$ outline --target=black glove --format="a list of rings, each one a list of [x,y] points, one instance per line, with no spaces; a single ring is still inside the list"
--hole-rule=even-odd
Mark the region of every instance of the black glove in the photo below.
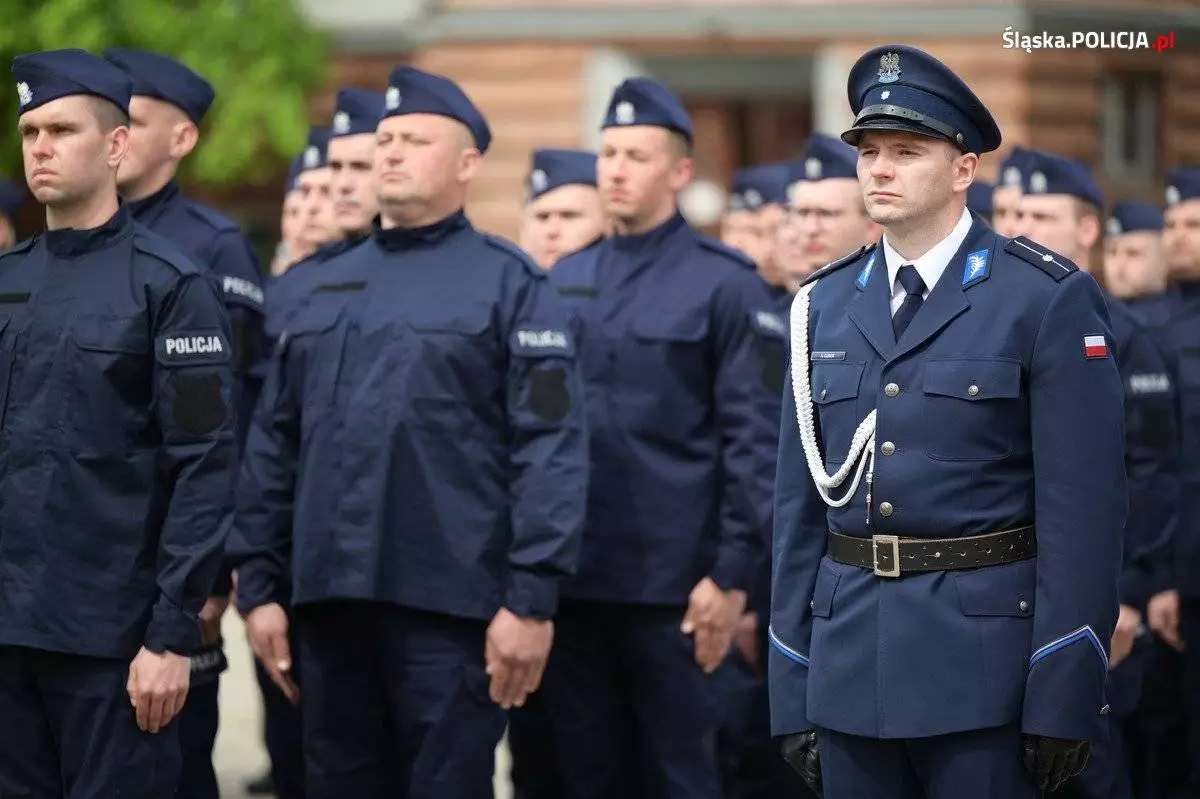
[[[781,750],[784,759],[803,779],[818,799],[823,798],[822,780],[819,756],[819,749],[815,730],[787,735],[783,738]]]
[[[1067,740],[1027,735],[1023,737],[1024,763],[1034,777],[1034,782],[1039,790],[1051,792],[1056,790],[1069,780],[1083,772],[1090,758],[1091,742]]]

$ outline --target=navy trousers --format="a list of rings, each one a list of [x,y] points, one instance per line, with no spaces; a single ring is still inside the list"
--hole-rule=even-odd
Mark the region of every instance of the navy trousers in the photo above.
[[[551,720],[543,691],[535,691],[527,700],[523,707],[510,710],[508,718],[508,742],[512,765],[511,775],[515,799],[559,799],[563,790],[557,768],[557,756]]]
[[[1040,795],[1022,761],[1021,734],[1017,727],[1009,726],[926,738],[885,740],[864,738],[825,730],[818,731],[825,799],[1039,799]]]
[[[162,799],[174,796],[180,773],[181,760],[176,721],[154,735],[139,730],[126,690],[129,663],[123,661],[62,654],[16,647],[0,647],[0,797],[33,797],[37,799],[110,799],[117,796],[135,799]]]
[[[563,789],[562,799],[605,799],[638,795],[655,799],[721,799],[721,774],[718,766],[717,737],[725,705],[721,675],[705,675],[695,662],[693,639],[679,631],[684,608],[649,607],[563,600],[556,618],[555,643],[542,687],[552,714]]]
[[[256,677],[262,695],[264,715],[264,740],[271,766],[271,771],[277,799],[305,799],[305,765],[303,747],[303,733],[300,707],[292,703],[272,681],[260,662],[256,658],[254,662]],[[302,679],[299,647],[293,622],[291,629],[291,649],[293,664],[293,679],[299,684]]]
[[[306,790],[310,799],[493,799],[494,751],[505,729],[505,713],[489,699],[489,683],[484,661],[486,623],[369,602],[324,602],[294,608],[303,670],[301,708],[307,769]]]
[[[179,785],[174,799],[220,799],[219,787],[212,759],[213,750],[219,726],[219,679],[211,678],[198,684],[194,682],[190,686],[186,704],[177,721],[179,742],[182,760]]]

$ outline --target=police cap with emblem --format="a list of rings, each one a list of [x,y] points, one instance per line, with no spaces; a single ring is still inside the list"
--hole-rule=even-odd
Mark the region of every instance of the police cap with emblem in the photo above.
[[[801,181],[816,181],[830,179],[857,179],[857,150],[840,139],[825,134],[814,133],[807,138],[804,151],[799,159],[792,163],[789,183]]]
[[[385,97],[383,93],[350,87],[345,87],[338,91],[335,103],[335,110],[331,127],[331,138],[374,133],[384,109]]]
[[[20,207],[24,200],[25,196],[24,188],[20,184],[5,180],[0,180],[0,215],[6,216],[11,218]]]
[[[981,216],[990,218],[993,213],[993,195],[995,186],[987,181],[975,179],[968,189],[967,206],[973,212]]]
[[[12,63],[11,70],[16,80],[19,103],[18,114],[24,114],[54,100],[73,95],[87,95],[100,97],[111,102],[127,114],[132,90],[131,79],[124,70],[96,55],[81,49],[61,49],[17,56]]]
[[[1038,150],[1027,151],[1021,188],[1024,194],[1058,194],[1076,197],[1100,208],[1104,205],[1103,196],[1089,169],[1080,162],[1054,154]]]
[[[456,83],[446,77],[407,66],[397,66],[390,73],[382,118],[412,114],[431,114],[445,117],[458,121],[468,128],[480,153],[485,153],[490,145],[492,134],[484,116]]]
[[[1140,200],[1123,200],[1115,203],[1112,207],[1106,229],[1108,234],[1114,236],[1138,232],[1160,232],[1164,226],[1164,218],[1162,212],[1151,204]]]
[[[679,99],[666,87],[649,77],[633,77],[625,80],[614,90],[600,129],[627,126],[651,126],[664,128],[679,134],[690,144],[694,143],[694,133],[691,117]]]
[[[744,210],[754,211],[772,204],[781,205],[787,203],[787,187],[789,182],[790,168],[789,164],[765,164],[739,170],[735,173],[729,199],[729,210],[734,211]]]
[[[1170,171],[1167,175],[1166,201],[1169,207],[1179,203],[1191,200],[1200,199],[1200,167],[1182,167]]]
[[[597,181],[596,172],[597,157],[594,152],[571,149],[538,149],[532,153],[530,172],[527,178],[527,201],[531,201],[558,188],[568,185],[596,186]]]
[[[308,140],[305,148],[297,159],[298,163],[297,178],[300,173],[328,166],[328,144],[330,137],[330,129],[325,126],[311,126],[309,133]]]
[[[851,110],[856,116],[852,127],[841,135],[843,140],[856,146],[863,132],[874,130],[906,131],[950,141],[962,151],[980,154],[993,151],[1001,145],[1001,133],[990,112],[960,77],[934,57],[919,49],[904,45],[889,45],[870,50],[859,59],[851,70],[848,82],[848,94]]]
[[[148,97],[164,101],[182,110],[195,125],[200,125],[215,98],[215,91],[209,82],[181,62],[168,56],[146,51],[111,46],[104,51],[104,58],[122,69],[131,76],[132,84],[132,95]]]
[[[999,173],[1000,177],[996,188],[1007,187],[1013,187],[1020,188],[1025,173],[1029,150],[1020,146],[1014,146],[1000,166]]]

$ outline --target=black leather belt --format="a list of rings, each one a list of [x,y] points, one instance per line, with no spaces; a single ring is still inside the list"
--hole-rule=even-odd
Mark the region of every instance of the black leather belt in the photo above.
[[[968,569],[1011,563],[1035,557],[1037,553],[1035,527],[1028,526],[990,534],[959,538],[925,539],[908,538],[886,535],[876,535],[870,538],[848,536],[830,532],[827,553],[834,561],[871,570],[878,576],[895,578],[911,573]]]

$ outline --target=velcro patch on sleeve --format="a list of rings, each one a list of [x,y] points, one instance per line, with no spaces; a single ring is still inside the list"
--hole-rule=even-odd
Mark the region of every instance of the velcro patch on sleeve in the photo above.
[[[544,357],[551,356],[570,357],[574,352],[572,337],[569,331],[550,328],[538,328],[528,327],[515,330],[510,337],[510,348],[515,355],[527,357]]]
[[[219,330],[187,330],[158,335],[155,340],[156,359],[164,366],[195,366],[227,363],[230,359],[232,349],[230,344]]]

